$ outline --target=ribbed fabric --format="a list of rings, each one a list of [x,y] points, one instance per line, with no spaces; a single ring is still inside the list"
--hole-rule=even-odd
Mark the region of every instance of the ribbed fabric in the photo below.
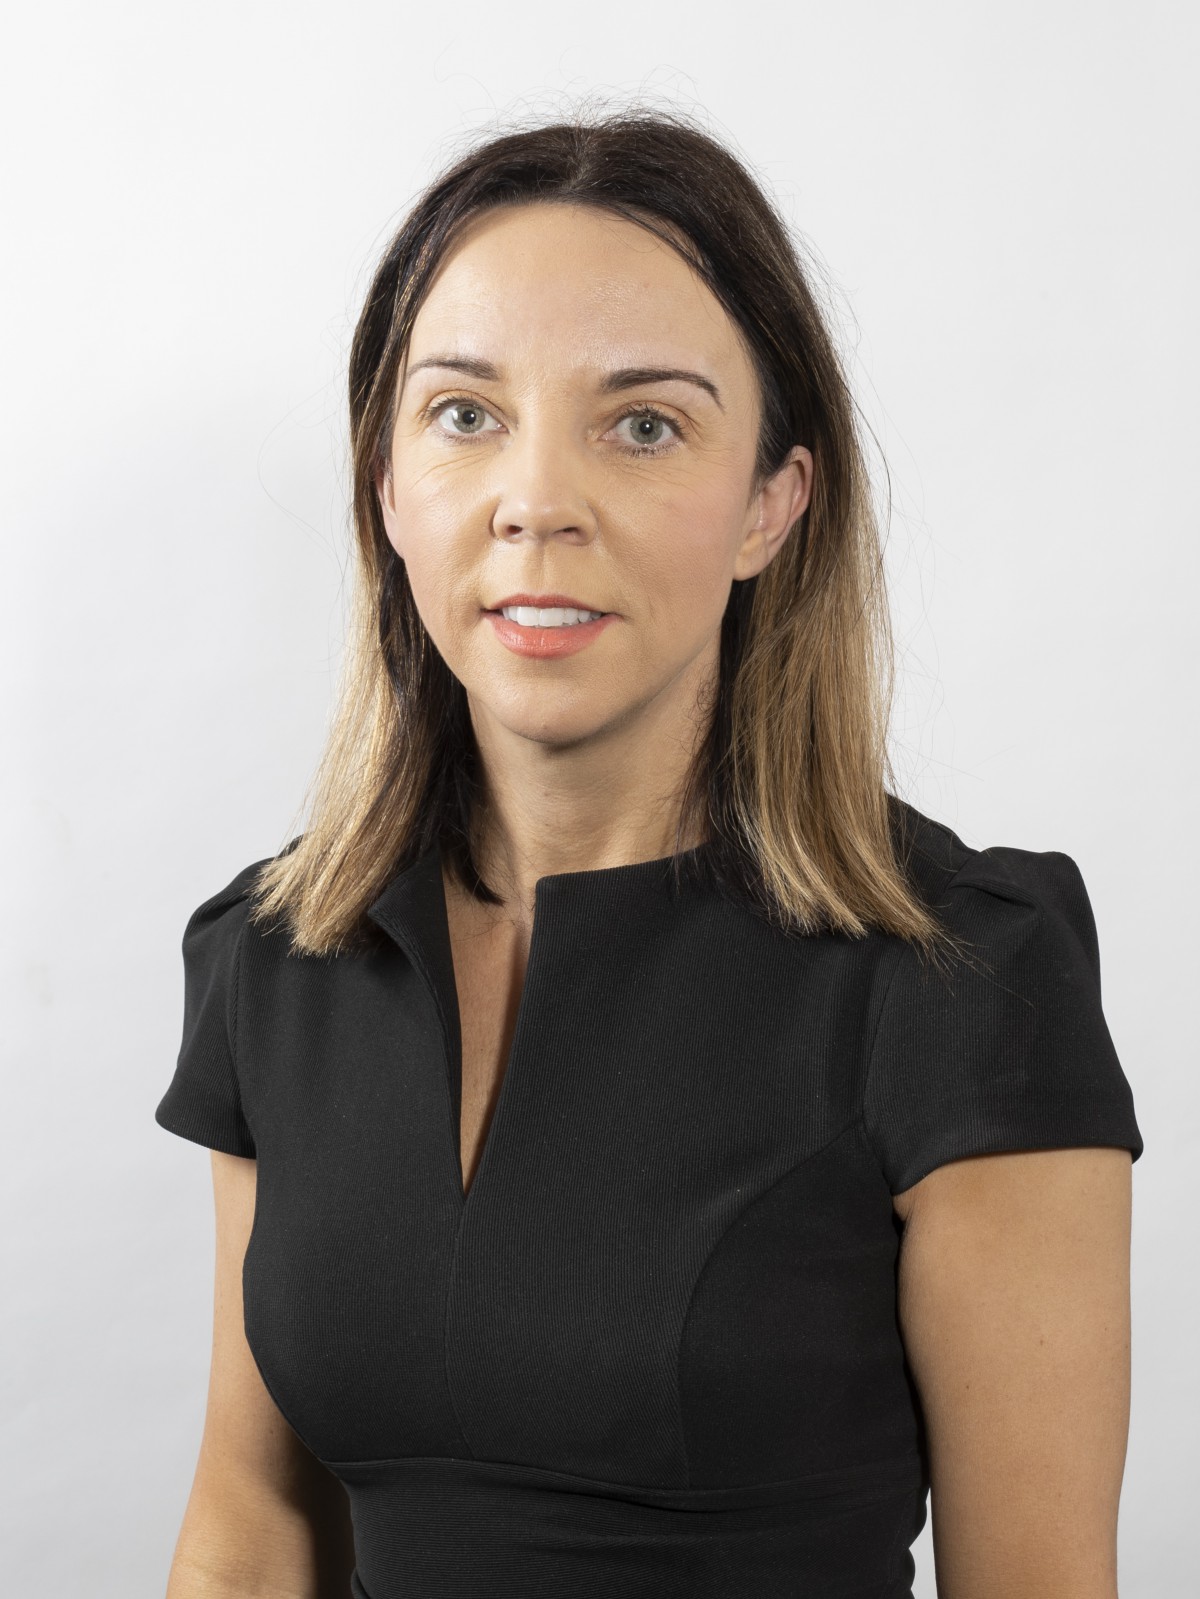
[[[355,1521],[358,1599],[558,1599],[760,1599],[793,1594],[908,1599],[929,1481],[922,1418],[897,1327],[895,1195],[946,1160],[998,1150],[1103,1144],[1143,1152],[1131,1094],[1102,1015],[1095,921],[1075,862],[1057,852],[969,849],[948,829],[906,806],[914,883],[976,953],[945,982],[897,938],[786,935],[717,889],[702,846],[678,895],[666,860],[542,878],[512,1051],[475,1179],[464,1200],[459,1150],[460,1035],[440,854],[436,847],[394,878],[369,913],[386,938],[369,954],[301,959],[245,915],[256,862],[193,913],[184,935],[185,1033],[174,1077],[155,1113],[160,1126],[210,1147],[257,1157],[257,1205],[244,1271],[245,1333],[267,1388],[300,1438],[345,1483]]]

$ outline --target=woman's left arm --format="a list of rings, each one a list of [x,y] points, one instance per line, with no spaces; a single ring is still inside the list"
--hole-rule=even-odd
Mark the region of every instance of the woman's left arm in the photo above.
[[[938,1168],[893,1201],[904,1223],[897,1280],[901,1332],[928,1426],[932,1528],[939,1599],[1117,1599],[1117,1521],[1129,1420],[1131,1164],[1130,1151],[1113,1148],[1071,1148],[970,1157]]]

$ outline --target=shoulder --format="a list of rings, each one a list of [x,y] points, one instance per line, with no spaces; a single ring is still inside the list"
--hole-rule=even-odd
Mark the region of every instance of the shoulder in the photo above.
[[[1074,858],[1060,850],[1037,851],[1013,845],[995,844],[977,848],[967,845],[949,826],[897,801],[898,853],[913,887],[946,928],[975,957],[982,956],[985,969],[993,961],[1005,962],[1022,951],[1074,965],[1082,963],[1099,983],[1099,950],[1094,914],[1083,876]]]
[[[278,855],[262,857],[240,868],[228,882],[201,902],[191,913],[188,923],[189,930],[193,925],[207,925],[219,922],[231,925],[240,925],[246,918],[262,870],[283,856],[292,852],[301,839],[297,835]]]
[[[243,867],[222,887],[202,901],[191,914],[188,922],[209,922],[223,918],[231,911],[248,905],[260,871],[274,857],[265,857]]]
[[[269,929],[252,920],[254,894],[262,869],[279,857],[267,856],[244,865],[222,886],[199,903],[188,916],[182,938],[185,967],[191,982],[206,984],[219,976],[227,981],[235,972],[248,935],[261,942]],[[299,840],[294,838],[280,854],[290,852]]]
[[[1099,955],[1095,920],[1080,870],[1069,854],[1001,845],[970,849],[952,830],[908,809],[903,817],[908,877],[959,948],[936,970],[908,941],[896,939],[879,971],[873,1024],[867,1032],[863,1118],[893,1194],[903,1192],[936,1167],[975,1154],[1084,1145],[1114,1145],[1141,1153],[1131,1094],[1101,1004]]]
[[[252,893],[266,858],[241,867],[223,886],[206,897],[189,915],[182,939],[184,978],[184,1008],[182,1038],[174,1075],[156,1111],[156,1121],[169,1131],[230,1155],[254,1157],[258,1145],[240,1063],[239,1034],[243,969]]]

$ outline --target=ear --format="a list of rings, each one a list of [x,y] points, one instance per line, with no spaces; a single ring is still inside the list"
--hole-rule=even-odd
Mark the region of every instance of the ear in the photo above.
[[[756,575],[768,566],[782,546],[790,530],[810,503],[814,476],[814,459],[810,449],[797,445],[790,452],[784,463],[762,486],[753,497],[750,508],[753,519],[745,532],[733,573],[734,580],[742,580]]]
[[[374,469],[374,486],[380,504],[382,517],[389,541],[398,554],[403,554],[398,543],[398,520],[395,508],[392,474],[390,462],[379,461]]]

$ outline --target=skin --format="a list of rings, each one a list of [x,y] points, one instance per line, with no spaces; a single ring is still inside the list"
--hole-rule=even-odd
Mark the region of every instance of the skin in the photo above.
[[[1131,1156],[1124,1148],[1069,1148],[988,1155],[947,1163],[894,1200],[905,1222],[898,1272],[899,1325],[928,1425],[932,1527],[939,1599],[1117,1599],[1117,1519],[1129,1424]]]
[[[679,792],[700,730],[699,701],[717,682],[720,626],[732,583],[759,573],[773,559],[812,495],[813,457],[801,446],[757,493],[751,481],[761,406],[756,376],[735,324],[676,251],[630,221],[576,205],[531,204],[477,217],[443,264],[415,321],[399,392],[389,469],[377,485],[389,540],[406,565],[417,608],[440,653],[466,689],[491,800],[478,851],[487,877],[509,900],[509,916],[528,931],[538,876],[655,858],[670,853]],[[587,649],[560,661],[520,657],[502,645],[481,609],[515,592],[567,594],[618,616]],[[721,403],[687,382],[655,380],[613,395],[598,392],[604,373],[631,366],[695,369],[716,383]],[[428,357],[449,352],[486,358],[503,374],[494,382],[443,369],[408,372]],[[487,411],[482,431],[466,437],[461,413],[421,416],[431,401],[460,394]],[[672,419],[644,444],[627,412],[637,404],[651,405]],[[670,447],[656,456],[629,453],[660,444]]]
[[[717,679],[720,624],[732,583],[764,570],[812,496],[813,456],[798,446],[770,482],[755,490],[752,473],[761,402],[751,361],[727,313],[677,253],[628,221],[578,206],[530,204],[475,219],[441,269],[417,318],[403,372],[388,465],[376,483],[389,539],[406,564],[417,607],[440,653],[466,688],[490,797],[477,848],[487,877],[508,899],[498,940],[482,926],[475,970],[509,968],[514,995],[521,985],[539,876],[654,858],[671,852],[677,795],[700,731],[699,706]],[[928,1426],[938,1599],[1116,1599],[1116,1521],[1129,1418],[1131,1160],[1127,1150],[1082,1148],[996,1154],[947,1163],[892,1200],[903,1227],[898,1274],[898,1323]],[[560,661],[520,658],[501,645],[481,609],[514,592],[564,592],[619,616],[586,650]],[[614,396],[599,393],[602,374],[626,366],[681,366],[705,373],[719,388],[722,405],[687,383],[654,381]],[[648,404],[680,423],[680,439],[663,454],[639,457],[633,405]],[[412,366],[447,352],[487,359],[498,369],[494,379]],[[487,413],[472,425],[461,412],[421,413],[454,395]],[[507,1058],[507,1034],[478,1052]],[[480,1118],[494,1084],[479,1087]]]

